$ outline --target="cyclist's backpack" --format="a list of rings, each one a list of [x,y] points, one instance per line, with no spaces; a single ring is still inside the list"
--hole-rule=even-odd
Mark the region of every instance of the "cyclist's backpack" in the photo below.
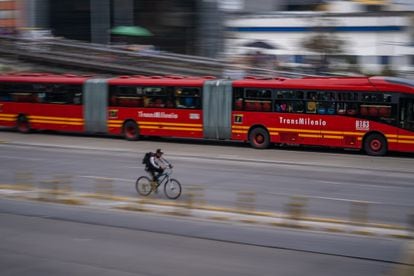
[[[150,158],[152,154],[151,152],[147,152],[146,154],[145,152],[144,158],[142,160],[142,164],[146,165],[148,167],[150,163]]]

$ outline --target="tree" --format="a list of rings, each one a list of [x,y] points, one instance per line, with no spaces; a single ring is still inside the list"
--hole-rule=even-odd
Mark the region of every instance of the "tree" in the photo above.
[[[302,42],[302,46],[306,49],[313,52],[320,54],[323,56],[335,54],[342,54],[344,51],[344,46],[345,42],[337,37],[337,36],[331,33],[318,33],[306,39]]]
[[[329,62],[328,56],[333,55],[338,55],[343,54],[347,43],[343,40],[338,37],[334,32],[334,25],[332,21],[326,19],[319,22],[314,29],[314,34],[306,38],[302,42],[302,47],[312,52],[319,54],[320,58],[319,63],[316,69],[320,71],[327,67]]]

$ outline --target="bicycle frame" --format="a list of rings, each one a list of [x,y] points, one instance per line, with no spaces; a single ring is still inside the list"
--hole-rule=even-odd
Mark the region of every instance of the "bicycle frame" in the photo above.
[[[166,168],[164,172],[158,176],[156,183],[157,183],[156,188],[157,188],[162,185],[166,183],[168,183],[168,182],[170,178],[171,173],[172,175],[172,169],[170,168]]]

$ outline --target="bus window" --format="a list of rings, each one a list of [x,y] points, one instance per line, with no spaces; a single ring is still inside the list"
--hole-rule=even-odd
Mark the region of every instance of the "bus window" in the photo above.
[[[0,101],[12,101],[12,97],[11,97],[9,89],[9,85],[7,84],[0,84]]]
[[[304,111],[304,93],[303,91],[285,90],[278,90],[280,91],[276,91],[275,96],[276,97],[274,107],[275,105],[275,110],[276,112],[299,113],[303,113]]]
[[[355,101],[353,102],[359,101],[359,93],[357,92],[339,92],[338,95],[338,101]]]
[[[82,102],[81,97],[82,99],[82,89],[80,85],[74,85],[54,84],[49,85],[35,85],[37,103],[38,102],[44,103],[61,104],[81,104]]]
[[[201,107],[201,97],[200,88],[196,87],[177,87],[175,88],[175,92],[174,94],[176,99],[175,104],[177,108],[196,109],[200,109]]]
[[[401,118],[400,123],[402,128],[409,130],[414,131],[414,99],[406,99],[402,98],[400,102],[401,108],[401,115],[400,113]]]
[[[336,113],[336,93],[332,92],[318,92],[317,95],[318,104],[317,113],[319,114],[323,114],[332,115]]]
[[[243,89],[239,88],[234,88],[233,91],[233,110],[235,110],[239,111],[244,110],[244,100]]]
[[[272,94],[270,89],[247,89],[245,90],[246,98],[257,99],[270,99]]]
[[[167,95],[165,87],[143,87],[143,92],[145,96],[144,99],[144,107],[159,108],[164,108],[166,105],[166,101]]]
[[[317,101],[317,93],[315,92],[308,92],[307,95],[306,112],[307,113],[316,113],[317,111],[317,107],[318,105],[316,99]]]
[[[24,102],[28,103],[33,102],[37,102],[37,97],[35,93],[34,94],[34,89],[32,84],[19,84],[12,83],[5,85],[5,89],[7,90],[7,94],[5,98],[9,101],[16,102]]]
[[[109,89],[108,106],[129,107],[142,107],[144,103],[143,96],[143,88],[135,86],[111,86]]]
[[[251,111],[263,111],[267,112],[272,111],[272,90],[268,89],[256,88],[246,88],[244,92],[245,92],[245,97],[244,110]]]

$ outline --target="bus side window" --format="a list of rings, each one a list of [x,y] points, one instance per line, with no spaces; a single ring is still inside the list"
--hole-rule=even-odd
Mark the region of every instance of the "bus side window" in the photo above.
[[[317,107],[316,101],[312,100],[310,101],[308,101],[307,104],[307,113],[316,113],[316,105]]]
[[[341,102],[337,104],[337,114],[342,115],[346,114],[346,104],[342,102]]]
[[[201,107],[201,92],[199,87],[177,87],[175,90],[176,107],[179,108],[196,109],[200,109]]]
[[[12,98],[9,92],[7,91],[0,91],[0,101],[12,101]]]
[[[167,99],[167,91],[165,87],[161,87],[157,86],[152,87],[148,86],[149,87],[143,87],[141,96],[142,95],[146,95],[143,97],[143,101],[144,107],[158,108],[162,108],[166,107],[165,103]]]
[[[293,109],[293,112],[298,113],[303,113],[304,111],[304,105],[303,101],[293,101],[292,105]]]
[[[81,105],[82,103],[82,93],[78,92],[80,93],[77,93],[75,92],[73,100],[73,103],[77,105]]]
[[[238,98],[235,102],[234,110],[243,110],[243,98]]]
[[[239,111],[244,110],[244,96],[243,89],[241,88],[233,88],[233,92],[232,90],[233,96],[233,110],[235,110]]]
[[[358,104],[356,103],[348,103],[347,105],[346,114],[349,115],[357,115],[358,113]]]
[[[316,94],[318,93],[314,92],[308,92],[307,95],[306,109],[306,113],[308,113],[312,114],[316,113],[317,109]]]

